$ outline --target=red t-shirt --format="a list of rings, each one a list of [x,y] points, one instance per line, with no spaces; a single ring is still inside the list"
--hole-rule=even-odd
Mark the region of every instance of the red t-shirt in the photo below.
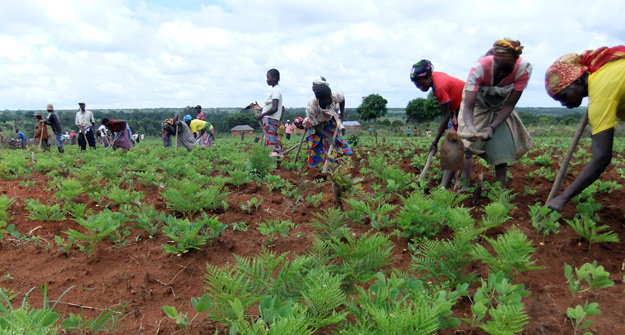
[[[432,88],[434,95],[439,103],[439,105],[442,104],[449,103],[449,110],[454,111],[459,110],[462,100],[462,95],[464,88],[465,82],[457,78],[447,75],[446,73],[434,71],[432,74],[433,80]]]
[[[113,132],[119,132],[124,130],[125,128],[126,130],[126,122],[122,120],[117,120],[111,119],[110,121],[109,119],[109,124],[108,128]]]

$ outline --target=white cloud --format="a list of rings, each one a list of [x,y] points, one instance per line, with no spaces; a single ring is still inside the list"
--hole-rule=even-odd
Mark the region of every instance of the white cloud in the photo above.
[[[525,47],[523,56],[533,64],[534,72],[529,85],[519,102],[519,106],[559,106],[544,93],[543,78],[545,69],[561,54],[607,45],[624,44],[625,30],[620,22],[625,3],[599,0],[588,6],[574,0],[500,2],[492,0],[447,2],[391,0],[382,2],[350,0],[338,1],[229,0],[217,1],[61,0],[55,1],[23,0],[3,3],[0,17],[0,68],[5,78],[0,84],[0,109],[18,109],[41,108],[51,101],[59,108],[74,108],[77,100],[86,100],[92,108],[183,106],[199,104],[209,107],[242,106],[254,100],[263,100],[266,91],[265,74],[270,67],[280,69],[286,106],[304,106],[311,96],[310,82],[315,75],[325,75],[334,87],[346,93],[348,107],[356,107],[364,96],[371,93],[381,93],[392,107],[403,107],[413,98],[426,96],[412,85],[408,78],[410,66],[421,58],[431,59],[437,69],[465,80],[471,66],[498,38],[507,37],[519,39]]]

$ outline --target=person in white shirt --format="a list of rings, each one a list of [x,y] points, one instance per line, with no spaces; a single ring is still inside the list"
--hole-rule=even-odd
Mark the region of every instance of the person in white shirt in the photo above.
[[[96,143],[94,133],[95,122],[94,117],[92,112],[85,109],[86,106],[84,102],[79,103],[80,110],[76,113],[75,122],[76,125],[80,131],[80,133],[78,136],[78,143],[83,151],[87,149],[86,148],[87,142],[94,149],[96,149]]]
[[[281,157],[282,148],[279,140],[278,131],[283,112],[283,101],[281,91],[279,86],[280,74],[278,70],[274,69],[270,69],[267,73],[266,78],[268,86],[271,87],[268,93],[262,113],[255,116],[256,120],[262,120],[262,124],[265,131],[265,139],[267,146],[270,146],[274,149],[270,155],[272,157]]]

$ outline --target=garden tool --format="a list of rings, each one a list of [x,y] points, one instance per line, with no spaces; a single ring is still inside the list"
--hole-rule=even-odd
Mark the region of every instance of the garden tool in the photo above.
[[[422,180],[425,176],[430,166],[433,156],[435,152],[434,151],[430,151],[426,162],[424,167],[418,179],[418,181]]]
[[[302,145],[303,142],[306,137],[307,133],[307,129],[304,129],[304,131],[301,139],[298,145],[298,148],[295,157],[294,162],[297,162],[297,159],[299,155]]]
[[[464,147],[463,143],[460,139],[459,135],[456,131],[448,130],[441,144],[440,153],[440,164],[442,169],[445,170],[455,171],[462,170],[464,162]]]
[[[569,162],[572,156],[573,152],[577,145],[586,126],[588,122],[588,116],[586,112],[580,122],[577,130],[573,137],[572,141],[569,147],[558,174],[547,199],[547,203],[554,198],[559,190],[565,174],[568,167]]]
[[[177,152],[177,149],[178,145],[177,147],[178,131],[178,126],[180,125],[175,125],[176,129],[175,138],[175,152]]]

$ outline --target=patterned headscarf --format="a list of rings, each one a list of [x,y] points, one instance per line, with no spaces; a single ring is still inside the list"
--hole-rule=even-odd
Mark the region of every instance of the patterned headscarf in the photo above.
[[[522,53],[524,47],[517,41],[506,38],[501,40],[498,40],[493,44],[492,53],[496,61],[506,63],[515,63],[516,61]]]
[[[578,55],[574,53],[567,54],[561,57],[547,69],[545,77],[545,87],[548,94],[552,97],[570,85],[583,75],[587,71],[592,74],[602,67],[605,63],[625,57],[625,46],[616,46],[611,48],[604,47],[594,50],[587,50]]]
[[[429,60],[423,59],[413,65],[411,69],[410,76],[411,80],[413,81],[419,78],[424,78],[428,77],[432,75],[433,67],[433,65]]]
[[[165,119],[162,123],[162,129],[166,129],[173,125],[174,123],[172,118],[167,118],[169,119]]]

